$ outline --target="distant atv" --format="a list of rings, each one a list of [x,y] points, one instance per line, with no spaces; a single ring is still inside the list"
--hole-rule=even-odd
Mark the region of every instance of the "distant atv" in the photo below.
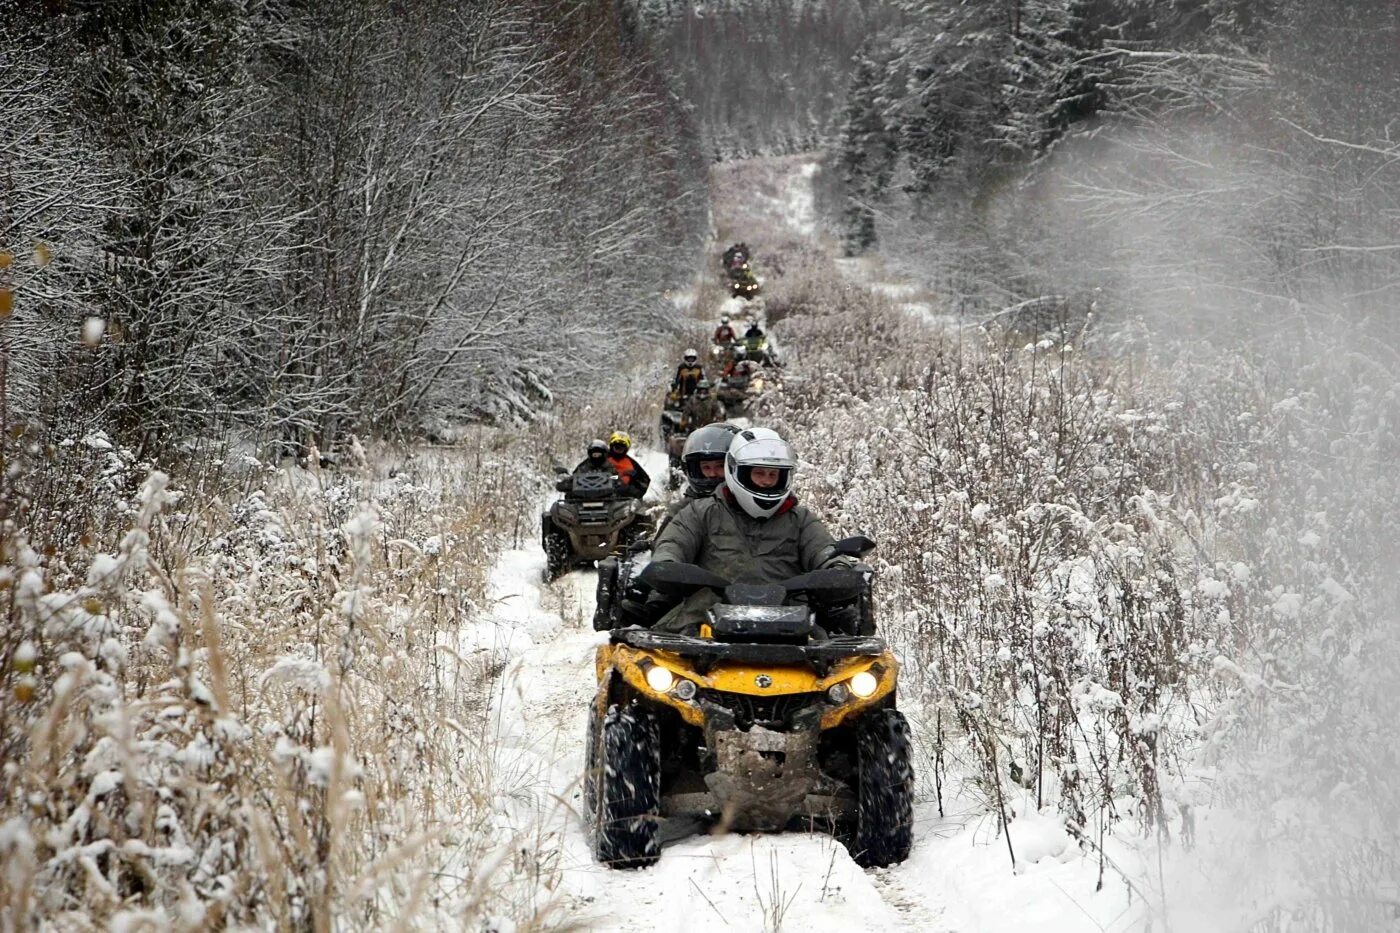
[[[766,385],[766,378],[761,368],[755,363],[745,361],[736,366],[729,375],[722,378],[715,395],[725,407],[726,417],[732,418],[750,415],[753,404],[764,392]]]
[[[631,580],[628,562],[598,590],[613,603],[595,615],[595,629],[611,629],[610,644],[597,648],[598,687],[588,726],[584,791],[597,859],[614,867],[645,867],[660,859],[660,823],[677,817],[739,831],[772,831],[817,825],[842,835],[855,860],[863,866],[885,866],[906,860],[911,848],[913,775],[908,724],[894,704],[899,665],[882,639],[875,637],[866,571],[818,570],[777,584],[732,583],[695,566],[670,563],[650,564]],[[706,588],[721,596],[696,636],[628,627],[615,607],[620,597],[654,590],[679,599]],[[866,538],[841,541],[837,549],[855,555],[872,545]]]
[[[682,479],[682,468],[680,456],[689,433],[685,428],[683,412],[677,408],[670,407],[670,401],[668,396],[668,406],[662,410],[660,422],[660,435],[668,456],[668,474],[666,485],[669,490],[679,489]]]
[[[682,425],[666,437],[666,446],[668,458],[668,467],[667,488],[673,491],[680,488],[684,475],[684,469],[681,456],[690,432]]]
[[[735,298],[752,299],[760,293],[760,284],[751,269],[746,264],[736,269],[731,269],[729,273],[729,286],[731,297]]]
[[[573,568],[587,566],[625,548],[634,541],[651,533],[652,524],[639,499],[625,495],[621,480],[615,474],[599,472],[562,475],[555,487],[565,497],[554,502],[542,517],[542,542],[546,557],[545,582],[550,582]]]

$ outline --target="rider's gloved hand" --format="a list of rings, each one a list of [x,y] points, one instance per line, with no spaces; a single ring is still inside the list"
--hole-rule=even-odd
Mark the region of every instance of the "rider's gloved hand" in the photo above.
[[[842,635],[854,635],[858,633],[860,626],[860,610],[858,602],[850,602],[842,604],[826,607],[820,611],[819,616],[821,623],[829,632]]]
[[[628,597],[624,597],[618,601],[618,614],[624,625],[634,625],[644,627],[650,627],[664,612],[664,607],[654,606],[648,602]]]

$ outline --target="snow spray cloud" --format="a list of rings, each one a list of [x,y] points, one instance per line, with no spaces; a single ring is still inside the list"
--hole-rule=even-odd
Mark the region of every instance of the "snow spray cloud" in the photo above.
[[[1036,267],[1053,270],[1048,287],[1069,295],[1091,283],[1098,291],[1099,333],[1117,337],[1180,392],[1215,438],[1220,463],[1200,465],[1220,493],[1201,504],[1203,560],[1230,568],[1236,645],[1218,645],[1227,697],[1204,726],[1197,801],[1210,804],[1196,830],[1196,853],[1170,860],[1158,893],[1170,929],[1376,929],[1393,918],[1400,846],[1400,602],[1394,571],[1400,564],[1400,470],[1400,323],[1393,307],[1400,290],[1400,251],[1392,242],[1400,185],[1400,159],[1274,122],[1219,121],[1111,127],[1062,145],[1039,169],[1034,182],[994,209],[1007,226],[1023,223],[1037,232]]]

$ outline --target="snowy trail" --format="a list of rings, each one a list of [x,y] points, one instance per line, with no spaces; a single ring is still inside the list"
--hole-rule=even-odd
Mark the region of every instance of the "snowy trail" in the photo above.
[[[881,929],[978,933],[1082,933],[1141,929],[1141,912],[1122,887],[1102,892],[1095,864],[1071,840],[1053,806],[1038,807],[1028,794],[1008,801],[1018,865],[1011,867],[1006,836],[976,787],[958,787],[956,777],[944,788],[946,813],[941,815],[928,771],[932,760],[915,732],[917,788],[914,847],[906,863],[886,869],[862,870],[838,841],[820,834],[688,835],[665,839],[660,863],[641,871],[616,871],[598,865],[592,856],[582,813],[581,780],[588,706],[595,688],[594,650],[607,636],[591,631],[596,574],[573,572],[547,586],[540,582],[545,555],[536,545],[502,555],[490,573],[489,590],[496,609],[463,640],[494,653],[504,673],[491,710],[497,741],[497,768],[510,790],[497,802],[503,843],[517,835],[516,856],[539,858],[540,882],[534,906],[551,908],[546,921],[594,930],[638,930],[678,923],[702,923],[740,931]],[[836,273],[892,298],[898,310],[934,327],[957,330],[961,323],[918,298],[932,298],[909,284],[882,282],[874,270],[835,259]],[[814,234],[809,193],[815,164],[791,158],[770,219],[805,237]],[[641,455],[657,489],[666,470],[665,454],[648,450]]]
[[[497,607],[471,636],[478,646],[496,651],[506,670],[491,710],[498,746],[496,767],[514,790],[497,805],[505,817],[505,830],[538,840],[562,881],[549,895],[557,909],[550,920],[576,923],[595,930],[637,930],[678,918],[746,930],[850,928],[852,924],[895,930],[950,930],[936,885],[923,883],[916,868],[866,872],[853,862],[843,846],[829,836],[813,834],[686,836],[668,841],[659,865],[642,871],[614,871],[594,861],[583,822],[580,781],[587,711],[595,686],[593,651],[607,636],[591,631],[596,575],[588,571],[570,573],[549,586],[540,583],[544,552],[534,548],[506,552],[491,570],[488,590]],[[644,454],[644,467],[664,466],[664,454]]]
[[[492,711],[499,738],[498,769],[519,777],[521,791],[509,801],[516,833],[544,836],[555,852],[563,881],[554,895],[566,919],[598,930],[634,930],[654,924],[661,915],[723,922],[738,930],[789,928],[833,929],[845,924],[875,924],[884,929],[937,930],[960,928],[944,924],[945,908],[930,886],[917,883],[917,872],[898,869],[867,872],[855,865],[840,842],[821,834],[687,836],[667,843],[660,864],[643,871],[613,871],[594,862],[584,828],[579,780],[588,703],[594,691],[593,651],[606,637],[590,630],[595,574],[577,571],[546,587],[538,582],[544,554],[523,550],[506,553],[492,571],[492,593],[501,601],[497,621],[518,626],[502,643],[509,667]]]

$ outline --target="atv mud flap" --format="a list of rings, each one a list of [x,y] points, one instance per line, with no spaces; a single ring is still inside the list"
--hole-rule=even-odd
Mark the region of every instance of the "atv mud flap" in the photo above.
[[[669,795],[663,801],[663,813],[668,816],[695,816],[715,819],[722,828],[740,831],[779,831],[797,818],[837,819],[853,812],[853,801],[846,789],[820,772],[817,759],[817,731],[777,732],[755,725],[747,731],[725,730],[712,732],[711,742],[717,768],[703,778],[710,791]]]

